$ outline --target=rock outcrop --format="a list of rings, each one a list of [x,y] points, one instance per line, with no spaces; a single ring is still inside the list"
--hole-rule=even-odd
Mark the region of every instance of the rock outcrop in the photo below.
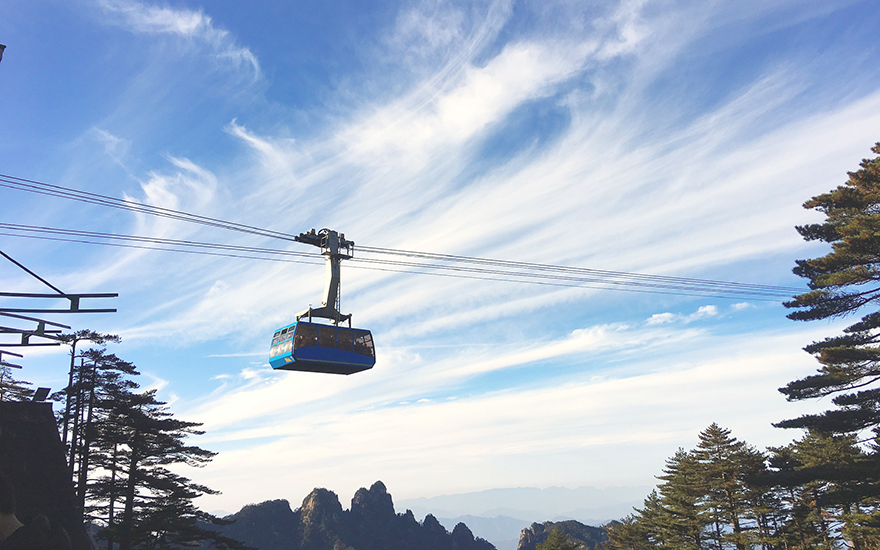
[[[290,541],[297,539],[297,527],[299,520],[299,514],[291,510],[287,500],[272,500],[256,505],[247,505],[229,519],[235,519],[234,523],[222,528],[223,534],[236,540],[248,540],[248,545],[261,550],[285,550],[289,548]]]
[[[589,526],[574,520],[555,522],[534,523],[529,527],[522,530],[517,550],[536,550],[537,544],[543,543],[554,529],[559,529],[560,533],[566,535],[581,548],[585,550],[595,550],[598,544],[608,539],[604,528]]]
[[[347,550],[348,546],[343,541],[347,526],[344,517],[344,511],[335,493],[323,488],[319,488],[312,491],[304,500],[299,511],[299,522],[297,533],[296,546],[288,546],[288,548],[302,550]],[[250,541],[243,541],[248,545]]]
[[[392,498],[381,481],[377,481],[369,489],[361,488],[354,494],[349,511],[343,509],[336,494],[326,489],[315,489],[304,499],[301,507],[293,511],[286,500],[277,500],[246,506],[239,512],[224,519],[233,520],[231,525],[215,527],[225,535],[236,539],[258,550],[496,550],[492,544],[480,538],[476,538],[465,524],[459,523],[450,534],[432,515],[427,515],[422,523],[418,522],[410,510],[402,514],[395,513]]]

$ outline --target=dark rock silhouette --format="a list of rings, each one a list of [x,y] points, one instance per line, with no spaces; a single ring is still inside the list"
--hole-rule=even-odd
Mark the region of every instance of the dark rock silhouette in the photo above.
[[[14,402],[2,401],[0,405],[0,468],[13,485],[17,502],[16,516],[26,523],[37,516],[46,516],[53,525],[60,525],[67,532],[74,550],[88,550],[90,545],[81,517],[82,511],[78,508],[69,470],[66,465],[65,450],[59,436],[51,402]]]
[[[598,544],[607,540],[605,528],[589,526],[574,520],[567,521],[534,523],[529,527],[522,530],[517,550],[536,550],[537,544],[543,543],[554,529],[559,529],[560,533],[567,536],[586,550],[595,550]]]
[[[346,535],[347,527],[343,522],[343,516],[344,512],[335,493],[323,488],[319,488],[312,491],[304,500],[302,506],[299,510],[298,545],[287,547],[303,550],[344,550],[348,547],[342,541],[340,535]]]
[[[352,499],[349,515],[349,523],[353,539],[358,541],[357,550],[377,550],[394,547],[401,542],[401,536],[406,530],[401,530],[402,525],[394,510],[391,496],[387,493],[384,484],[380,481],[376,481],[369,490],[361,488],[357,491]]]
[[[336,494],[326,489],[316,488],[304,499],[301,507],[293,511],[286,500],[277,500],[246,506],[239,512],[226,518],[235,522],[225,526],[211,526],[223,534],[241,541],[258,550],[496,550],[492,544],[480,538],[476,538],[465,524],[458,523],[451,534],[430,514],[420,524],[410,510],[402,514],[395,513],[392,498],[381,481],[377,481],[369,489],[361,488],[354,494],[349,511],[343,509]]]
[[[299,524],[299,514],[292,511],[286,500],[271,500],[258,505],[248,505],[244,507],[234,516],[235,522],[222,529],[225,535],[237,540],[248,540],[248,545],[261,550],[285,550],[290,547],[290,541],[298,539],[297,528]]]
[[[463,523],[459,523],[453,528],[452,537],[453,547],[459,549],[472,548],[475,542],[475,537],[468,527]]]

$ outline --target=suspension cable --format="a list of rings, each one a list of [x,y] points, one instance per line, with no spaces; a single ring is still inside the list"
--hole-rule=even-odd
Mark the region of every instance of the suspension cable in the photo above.
[[[759,299],[785,298],[804,291],[799,288],[637,273],[425,252],[359,245],[358,250],[381,257],[353,258],[363,268],[398,272],[439,274],[469,278],[483,278],[476,275],[500,276],[505,278],[496,280],[551,284],[555,286],[585,286],[596,288],[667,293],[685,293],[685,295],[751,297]],[[13,232],[3,235],[138,248],[156,249],[209,255],[282,261],[296,261],[290,257],[315,258],[314,254],[286,250],[86,231],[1,223],[0,228]],[[295,241],[295,235],[171,209],[16,177],[0,174],[0,187],[29,192],[171,219],[286,241]],[[381,256],[395,256],[412,260],[392,260]],[[396,269],[374,267],[377,265],[391,266]]]

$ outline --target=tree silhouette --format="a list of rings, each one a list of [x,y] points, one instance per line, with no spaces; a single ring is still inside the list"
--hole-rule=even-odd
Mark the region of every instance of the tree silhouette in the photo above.
[[[536,544],[536,550],[578,550],[578,545],[570,540],[568,536],[562,534],[558,528],[554,528],[543,543]]]
[[[732,544],[737,550],[749,549],[757,541],[761,518],[755,506],[764,490],[751,486],[749,482],[765,470],[763,454],[731,436],[731,432],[713,423],[699,435],[700,442],[693,454],[696,465],[698,484],[702,492],[701,506],[711,521],[710,537],[716,547],[721,548],[726,543]]]
[[[818,210],[826,215],[824,223],[796,227],[805,240],[820,240],[831,244],[832,251],[819,259],[798,260],[794,273],[809,280],[810,291],[795,297],[784,306],[797,310],[787,316],[795,320],[811,320],[845,316],[867,306],[874,306],[880,298],[880,157],[862,160],[860,170],[849,173],[848,182],[833,191],[814,197],[804,204],[805,208]],[[811,344],[804,349],[815,356],[822,366],[817,374],[791,382],[780,390],[790,401],[835,396],[832,400],[837,409],[780,422],[778,427],[813,429],[829,434],[852,433],[880,425],[880,314],[880,310],[866,315],[858,322],[844,330],[844,334]],[[880,142],[871,150],[880,156]]]
[[[730,431],[713,423],[699,435],[701,443],[691,452],[680,449],[666,462],[665,473],[657,478],[663,481],[646,499],[643,507],[620,523],[608,527],[608,541],[603,545],[606,550],[672,549],[677,550],[748,550],[754,548],[772,548],[775,534],[771,517],[775,510],[766,477],[763,454],[730,436]]]
[[[67,336],[71,351],[70,385],[52,397],[65,401],[64,411],[59,414],[59,424],[64,426],[67,437],[70,469],[84,520],[100,526],[99,536],[106,540],[108,550],[134,550],[144,548],[175,548],[199,546],[202,541],[212,541],[216,549],[245,548],[241,543],[205,528],[206,524],[225,522],[196,508],[192,501],[200,496],[217,492],[170,470],[175,465],[203,466],[216,454],[186,443],[187,437],[201,434],[199,423],[176,420],[163,402],[157,400],[155,391],[137,393],[139,386],[131,377],[139,374],[134,365],[101,348],[92,348],[76,354],[76,344],[85,340],[97,343],[120,341],[118,337],[85,330]]]
[[[795,320],[812,320],[846,316],[870,306],[875,309],[844,330],[843,334],[810,344],[804,349],[816,358],[821,366],[816,374],[793,381],[779,390],[790,400],[819,399],[830,396],[834,408],[818,414],[809,414],[777,423],[777,427],[805,429],[809,434],[798,447],[788,450],[788,457],[797,463],[807,446],[822,440],[827,451],[852,436],[864,437],[864,432],[873,428],[875,442],[880,428],[880,313],[876,305],[880,299],[880,156],[860,161],[860,170],[848,173],[849,179],[835,190],[814,197],[804,204],[805,208],[818,210],[827,216],[823,223],[796,227],[806,240],[817,240],[829,243],[833,250],[821,258],[798,261],[794,273],[809,280],[810,291],[795,297],[784,305],[795,310],[788,317]],[[880,510],[875,506],[880,497],[880,458],[875,446],[856,460],[843,462],[837,467],[815,465],[810,467],[800,466],[791,469],[801,478],[810,477],[806,487],[826,485],[837,487],[840,504],[847,502],[852,511],[844,522],[848,539],[857,545],[862,532],[869,539],[880,525]],[[834,492],[821,494],[826,502],[833,502]],[[871,149],[873,153],[880,155],[880,142]],[[842,481],[859,479],[857,484]]]
[[[74,409],[78,414],[74,419],[70,450],[70,458],[71,470],[76,482],[77,496],[81,510],[85,510],[85,503],[88,490],[87,484],[90,471],[93,467],[92,455],[105,445],[100,439],[107,436],[110,416],[114,414],[119,402],[124,402],[128,394],[138,388],[138,384],[126,377],[139,374],[133,364],[120,359],[115,355],[106,353],[106,349],[88,349],[82,356],[82,361],[77,373],[77,382],[73,390],[66,393],[74,398],[76,405]]]
[[[14,377],[12,368],[5,365],[0,365],[0,401],[21,401],[28,400],[32,395],[34,390],[28,387],[32,385],[30,382],[19,380]]]
[[[76,401],[71,398],[70,392],[74,387],[75,361],[77,357],[76,352],[76,348],[79,342],[89,341],[100,346],[112,342],[117,343],[121,341],[120,336],[102,334],[86,329],[71,333],[60,335],[59,340],[70,346],[70,357],[69,378],[67,388],[67,392],[53,395],[54,400],[64,399],[65,403],[65,409],[60,421],[62,426],[62,442],[66,445],[68,441],[69,430],[71,427],[71,404]],[[70,463],[71,472],[73,469],[73,462],[71,458]]]
[[[245,548],[242,544],[203,527],[199,523],[224,523],[211,515],[197,509],[192,502],[196,497],[217,492],[169,470],[168,466],[179,464],[202,466],[217,454],[185,443],[187,437],[201,434],[198,423],[175,419],[163,402],[156,400],[154,391],[137,394],[120,394],[112,417],[108,418],[108,437],[102,447],[104,451],[101,462],[106,473],[93,484],[89,498],[96,503],[93,508],[106,510],[104,535],[110,548],[118,540],[120,550],[143,548],[193,546],[210,539],[216,548]]]

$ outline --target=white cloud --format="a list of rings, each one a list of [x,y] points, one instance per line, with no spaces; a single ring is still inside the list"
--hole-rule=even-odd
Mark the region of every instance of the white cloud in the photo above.
[[[467,65],[456,75],[450,75],[450,82],[430,83],[404,99],[381,108],[362,122],[345,130],[341,135],[345,148],[355,155],[353,160],[370,165],[416,155],[406,162],[423,164],[432,155],[450,146],[461,146],[490,125],[497,122],[519,104],[551,93],[553,85],[569,77],[581,64],[590,47],[585,45],[568,46],[534,43],[519,43],[507,46],[483,67]]]
[[[132,144],[130,140],[120,138],[101,128],[94,127],[90,130],[90,134],[104,146],[104,153],[112,159],[116,163],[123,166],[131,150]]]
[[[605,43],[597,53],[597,59],[606,60],[619,56],[634,53],[651,31],[641,16],[641,11],[645,5],[650,3],[646,0],[626,0],[621,2],[616,10],[610,17],[597,20],[596,27],[600,30],[611,31],[612,38]]]
[[[140,185],[141,197],[122,192],[123,198],[132,202],[170,209],[195,212],[205,215],[216,214],[225,191],[214,174],[185,158],[166,157],[174,169],[164,173],[152,172]],[[78,288],[93,288],[106,285],[108,281],[144,281],[146,277],[156,280],[171,278],[178,289],[190,288],[198,279],[188,275],[198,270],[190,255],[183,256],[179,262],[169,258],[169,253],[158,253],[146,248],[115,250],[103,256],[85,272],[66,273],[58,282],[63,285],[72,285]],[[185,240],[200,231],[198,226],[168,218],[138,213],[133,215],[131,227],[113,232],[142,236]],[[168,301],[150,300],[128,321],[140,324],[155,313],[165,315],[190,297],[178,295]],[[130,337],[142,332],[140,328],[136,330],[121,329],[123,335]],[[142,283],[135,283],[136,288],[143,289]]]
[[[245,369],[241,371],[240,375],[242,379],[250,381],[259,380],[263,380],[266,373],[261,370]]]
[[[98,4],[113,23],[120,25],[135,33],[172,35],[199,41],[209,47],[218,61],[225,64],[230,64],[237,69],[244,68],[251,71],[255,80],[261,76],[259,61],[248,48],[240,46],[227,30],[217,27],[212,23],[212,19],[201,10],[197,11],[154,6],[131,0],[99,0]]]
[[[169,380],[161,377],[150,371],[143,371],[142,374],[147,377],[151,381],[147,385],[142,387],[140,391],[149,391],[154,390],[158,392],[166,388],[169,384]]]
[[[398,16],[394,31],[389,40],[397,48],[401,49],[405,48],[418,56],[423,57],[460,40],[464,35],[465,14],[462,10],[454,6],[444,6],[440,1],[422,2],[422,3],[402,12]]]
[[[220,431],[225,439],[254,436],[251,428],[240,427],[263,423],[263,419],[321,402],[347,402],[346,407],[358,410],[384,406],[392,402],[425,402],[426,394],[451,393],[474,377],[513,368],[529,367],[539,362],[582,361],[584,357],[600,354],[667,349],[688,342],[689,348],[706,338],[706,332],[687,329],[636,328],[619,324],[595,326],[577,330],[558,340],[523,344],[513,347],[483,346],[479,348],[461,350],[428,363],[409,354],[385,353],[380,347],[381,365],[359,379],[371,380],[366,388],[353,377],[330,377],[298,373],[276,373],[266,370],[246,370],[240,373],[245,385],[230,388],[222,395],[215,394],[186,414],[200,419],[213,431]],[[262,437],[277,433],[268,428],[258,430]],[[621,368],[618,373],[626,373],[628,368]]]
[[[879,101],[879,93],[844,109],[779,129],[772,138],[761,138],[721,154],[685,143],[668,153],[620,153],[607,137],[583,135],[585,128],[578,123],[557,146],[515,167],[500,169],[457,189],[454,179],[425,187],[409,176],[409,170],[387,172],[373,165],[378,158],[360,164],[344,153],[312,164],[310,151],[329,147],[325,144],[300,144],[256,135],[232,126],[232,132],[264,149],[250,173],[238,177],[246,181],[261,181],[264,170],[285,172],[284,163],[299,176],[296,183],[280,177],[236,204],[241,211],[260,212],[269,227],[275,218],[289,225],[289,212],[319,212],[320,224],[342,229],[358,242],[418,250],[431,250],[658,273],[682,274],[795,249],[801,242],[790,228],[798,222],[799,206],[790,196],[809,195],[800,188],[810,172],[844,172],[841,160],[785,153],[785,143],[796,152],[803,136],[822,135],[839,124],[853,149]],[[574,303],[596,293],[588,290],[550,290],[529,286],[417,277],[346,269],[343,300],[361,322],[394,321],[385,337],[428,335],[434,331],[512,318],[552,306]],[[323,275],[321,269],[247,264],[225,267],[228,290],[181,309],[176,317],[135,328],[128,336],[182,334],[195,340],[233,333],[255,337],[284,321],[280,303],[297,310],[319,299]],[[158,201],[164,188],[183,177],[204,187],[206,196],[219,182],[178,160],[179,176],[155,176],[148,185]],[[667,202],[651,188],[682,178],[689,180],[690,190]],[[764,200],[757,211],[751,197],[771,179],[779,190]],[[339,184],[331,210],[325,195],[303,191]],[[690,174],[711,171],[723,165],[728,176],[704,180]],[[558,237],[574,231],[587,246],[574,248]],[[204,212],[218,205],[213,201],[183,208]],[[692,319],[719,316],[712,308],[694,313]],[[206,291],[217,279],[195,280]],[[670,322],[672,317],[661,314],[650,323]],[[756,219],[729,214],[734,211],[752,213]],[[303,224],[282,229],[306,230]]]
[[[185,158],[168,157],[176,171],[155,171],[144,183],[144,201],[231,219],[265,220],[256,224],[298,233],[309,225],[339,227],[359,243],[656,273],[687,274],[795,249],[801,242],[791,229],[800,213],[792,194],[807,195],[802,183],[820,173],[842,173],[842,157],[859,144],[876,117],[879,94],[834,111],[782,123],[769,135],[755,129],[756,120],[766,118],[768,97],[777,110],[797,82],[788,73],[768,74],[730,96],[708,113],[658,138],[632,110],[652,101],[635,74],[615,105],[572,93],[559,101],[572,120],[550,147],[522,151],[495,168],[464,177],[481,138],[501,124],[512,111],[585,77],[590,84],[602,45],[630,32],[620,29],[633,24],[640,44],[619,55],[643,60],[666,35],[651,30],[675,18],[671,15],[660,23],[645,16],[639,2],[623,4],[616,14],[596,22],[602,33],[564,42],[552,35],[509,42],[488,57],[469,50],[440,82],[427,78],[410,92],[361,109],[319,139],[296,140],[284,135],[260,134],[233,120],[225,130],[256,153],[220,182],[213,172]],[[230,334],[245,347],[230,355],[258,355],[260,335],[284,320],[284,316],[319,300],[323,271],[286,265],[223,264],[219,273],[198,273],[209,260],[187,258],[178,262],[187,291],[146,309],[124,333],[128,340],[173,337],[177,346]],[[398,343],[457,328],[500,322],[577,303],[598,292],[482,282],[399,276],[346,268],[344,300],[362,323],[384,323],[384,340]],[[197,33],[212,21],[200,12],[167,13],[150,11],[144,4],[108,3],[152,32]],[[174,222],[140,220],[135,232],[179,237],[195,230]],[[126,272],[125,256],[114,268],[101,270],[98,279]],[[678,319],[670,312],[645,321],[651,327]],[[226,186],[235,183],[235,201],[223,200]],[[695,312],[689,319],[717,317],[719,311]],[[757,209],[752,197],[772,189]],[[465,40],[449,30],[449,45]],[[168,275],[157,260],[158,279]],[[220,276],[225,285],[208,292]],[[430,13],[431,4],[423,4],[420,13]],[[829,131],[844,137],[828,141]],[[455,27],[456,15],[443,25]],[[566,234],[584,246],[573,246]]]
[[[720,313],[716,305],[706,305],[698,308],[698,310],[689,316],[688,316],[687,320],[690,321],[716,316]]]
[[[678,321],[689,323],[701,319],[718,316],[719,312],[718,307],[714,305],[700,306],[694,313],[685,316],[668,312],[653,314],[646,322],[647,326],[655,325],[666,324]]]
[[[442,86],[445,79],[453,77],[491,42],[509,20],[513,4],[510,0],[492,0],[469,2],[461,5],[437,0],[423,0],[403,10],[397,15],[394,26],[383,38],[384,49],[375,52],[376,56],[391,65],[406,67],[407,72],[418,78],[423,77],[437,86]]]
[[[670,323],[676,320],[680,317],[670,312],[663,312],[665,313],[653,314],[645,323],[649,325],[654,325]]]

